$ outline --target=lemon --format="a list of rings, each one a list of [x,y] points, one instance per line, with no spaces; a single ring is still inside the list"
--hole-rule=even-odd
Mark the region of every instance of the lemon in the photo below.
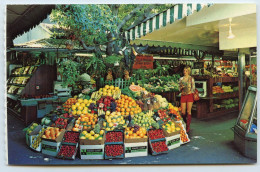
[[[100,133],[98,134],[103,135],[104,134],[104,130],[100,130]]]
[[[88,100],[86,99],[84,99],[83,103],[86,104],[88,103]]]
[[[99,136],[98,140],[102,140],[104,138],[100,137]]]
[[[109,123],[111,123],[111,118],[108,118],[107,121]]]
[[[81,103],[83,102],[83,99],[78,99],[78,102]]]
[[[119,87],[116,87],[113,89],[118,90],[119,90]]]
[[[95,133],[92,129],[90,132],[91,135],[94,135]]]
[[[115,88],[112,84],[110,87],[111,91],[112,90]]]
[[[103,126],[106,127],[106,122],[103,122]],[[101,129],[101,131],[102,131],[102,130]]]
[[[77,108],[76,105],[72,105],[71,108],[73,110],[75,110]]]
[[[81,103],[80,105],[84,108],[86,106],[85,103]]]
[[[109,123],[109,127],[113,127],[113,123]]]
[[[77,113],[76,109],[75,111],[74,109],[72,112],[72,115],[76,115]]]
[[[88,133],[84,136],[87,138],[88,138],[92,135],[89,133]]]
[[[100,136],[99,134],[95,134],[94,137],[96,138]]]
[[[121,118],[117,118],[117,120],[115,121],[120,122],[121,120]]]
[[[81,136],[80,139],[86,139],[86,137],[85,136]]]
[[[117,122],[117,119],[113,119],[112,122],[115,123]]]
[[[85,135],[87,134],[87,131],[82,131],[82,134]]]
[[[78,110],[77,112],[77,116],[78,115],[82,114],[81,110]]]
[[[75,105],[76,107],[80,106],[80,103],[78,101]]]
[[[88,99],[88,103],[92,103],[92,102],[91,98],[89,101]]]
[[[95,140],[95,137],[94,136],[90,136],[89,139],[90,140]]]

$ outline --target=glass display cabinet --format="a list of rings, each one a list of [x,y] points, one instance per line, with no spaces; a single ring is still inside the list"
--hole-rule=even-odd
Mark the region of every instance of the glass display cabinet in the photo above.
[[[241,109],[235,125],[233,129],[234,131],[234,142],[239,151],[247,157],[255,159],[257,158],[257,88],[253,86],[249,86]]]

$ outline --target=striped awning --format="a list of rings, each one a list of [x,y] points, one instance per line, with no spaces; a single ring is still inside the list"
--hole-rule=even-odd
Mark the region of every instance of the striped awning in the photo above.
[[[166,26],[167,24],[171,24],[178,20],[180,20],[187,16],[191,15],[192,13],[200,11],[202,8],[210,6],[214,4],[210,3],[212,4],[177,4],[165,11],[156,15],[153,17],[139,24],[125,32],[125,36],[127,40],[134,40],[146,35],[154,31]]]

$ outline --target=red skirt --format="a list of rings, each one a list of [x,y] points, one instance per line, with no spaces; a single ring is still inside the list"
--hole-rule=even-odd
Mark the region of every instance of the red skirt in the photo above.
[[[191,93],[192,94],[185,95],[181,95],[181,103],[194,102],[193,94]]]

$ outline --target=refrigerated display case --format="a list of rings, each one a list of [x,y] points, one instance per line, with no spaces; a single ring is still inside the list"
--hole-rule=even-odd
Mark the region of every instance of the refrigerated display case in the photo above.
[[[235,125],[233,129],[234,133],[234,142],[239,151],[247,157],[255,159],[257,158],[257,88],[253,86],[250,86],[247,92],[241,109]]]

